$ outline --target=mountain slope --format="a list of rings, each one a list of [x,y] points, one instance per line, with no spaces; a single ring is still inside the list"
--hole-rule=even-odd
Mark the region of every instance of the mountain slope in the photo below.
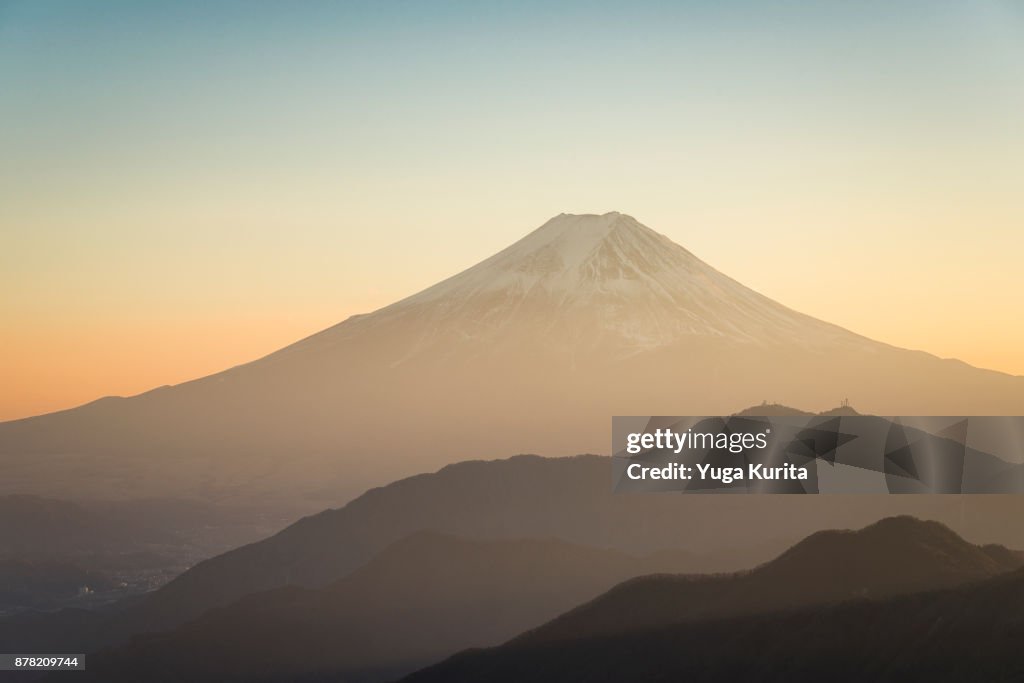
[[[825,607],[810,607],[794,611],[691,622],[635,632],[536,645],[512,646],[466,652],[403,679],[408,683],[456,683],[485,680],[495,683],[529,680],[538,683],[609,683],[626,680],[639,683],[669,680],[707,682],[727,680],[796,683],[826,681],[930,682],[1015,681],[1024,677],[1019,648],[1024,635],[1024,573],[1018,571],[961,587],[879,600],[858,600]]]
[[[691,503],[678,496],[616,496],[610,489],[611,459],[595,456],[553,459],[522,455],[506,460],[465,462],[445,467],[436,473],[408,478],[366,493],[344,507],[306,517],[273,536],[203,561],[152,594],[113,613],[87,614],[70,611],[54,615],[0,620],[0,641],[25,651],[43,650],[56,641],[78,651],[89,651],[121,641],[132,634],[172,627],[251,593],[289,585],[319,588],[349,574],[392,543],[424,529],[471,538],[556,538],[578,544],[643,554],[687,544],[696,550],[693,571],[742,568],[782,549],[789,538],[757,539],[754,534],[734,537],[693,528],[689,536],[678,520]],[[722,519],[736,519],[743,513],[736,500],[723,499],[710,505]],[[800,501],[778,499],[782,506],[763,515],[781,518],[795,515]],[[809,525],[826,524],[827,517],[806,519]],[[728,554],[722,560],[714,556],[723,550]]]
[[[620,355],[633,355],[696,337],[762,345],[774,342],[793,343],[805,348],[838,344],[867,349],[879,345],[842,329],[790,310],[720,273],[671,240],[641,225],[632,217],[614,212],[600,216],[559,215],[496,255],[447,280],[372,314],[326,331],[290,348],[292,353],[345,339],[359,331],[412,322],[416,334],[404,339],[405,354],[393,361],[399,365],[430,354],[442,346],[455,358],[467,347],[470,354],[491,353],[509,344],[509,339],[539,333],[546,346],[569,352],[601,347]]]
[[[371,314],[357,316],[259,360],[204,378],[125,399],[107,398],[70,411],[0,424],[1,491],[106,497],[171,494],[185,490],[217,501],[257,501],[265,507],[300,501],[311,510],[347,500],[369,486],[470,457],[532,451],[549,455],[607,451],[610,414],[725,414],[739,404],[756,404],[769,396],[790,405],[824,406],[847,394],[864,410],[878,414],[1017,414],[1024,410],[1024,379],[881,344],[791,310],[739,284],[627,215],[558,215],[510,247],[452,278]]]
[[[517,639],[518,644],[532,644],[631,632],[691,620],[794,608],[858,598],[878,598],[953,586],[1002,574],[1024,565],[1024,557],[1005,548],[972,545],[938,522],[899,517],[885,519],[858,531],[821,531],[801,541],[779,557],[748,572],[710,577],[651,576],[630,581]]]
[[[288,585],[320,588],[351,573],[391,544],[422,529],[475,539],[553,538],[577,544],[641,555],[681,548],[691,553],[691,572],[725,571],[747,568],[778,554],[796,539],[821,529],[863,526],[883,516],[910,512],[954,524],[967,523],[972,538],[1024,546],[1020,496],[949,497],[945,496],[741,496],[623,495],[611,493],[611,458],[593,456],[553,459],[522,455],[506,460],[462,462],[434,473],[412,477],[368,492],[344,507],[307,517],[270,537],[199,563],[160,589],[116,610],[94,613],[75,611],[0,620],[0,641],[20,651],[45,651],[58,642],[71,651],[88,652],[122,641],[133,634],[169,629],[249,594]]]
[[[592,596],[620,578],[657,571],[685,569],[691,559],[684,555],[637,558],[620,553],[547,540],[473,541],[422,531],[392,545],[349,576],[318,591],[287,588],[251,595],[171,632],[133,639],[126,647],[90,659],[90,679],[106,681],[161,680],[216,681],[296,680],[306,676],[337,681],[380,680],[402,674],[464,647],[496,644]],[[812,535],[771,562],[743,575],[708,577],[651,576],[632,580],[561,618],[511,642],[509,648],[533,648],[553,643],[636,632],[689,620],[769,612],[862,597],[877,598],[956,585],[1000,575],[1022,566],[1022,558],[1009,550],[974,547],[940,524],[904,517],[886,519],[860,531],[825,531]]]
[[[987,637],[993,631],[985,616],[1020,634],[1019,610],[1024,594],[1021,554],[969,544],[942,525],[904,517],[884,520],[857,532],[824,531],[809,537],[773,561],[742,575],[710,577],[645,577],[626,582],[598,598],[497,648],[462,653],[405,679],[413,682],[443,681],[782,680],[877,680],[880,673],[894,680],[924,680],[943,667],[918,652],[920,641],[932,641],[930,651],[963,675],[965,661],[949,657],[953,652],[973,663],[984,648],[995,646],[1001,659],[985,663],[996,671],[1016,660],[1006,632],[990,643]],[[996,591],[1008,590],[1012,610],[994,606],[986,599],[971,607],[969,620],[975,631],[957,620],[970,599]],[[949,636],[971,632],[972,652]],[[965,585],[962,591],[935,594],[928,591]],[[992,680],[976,673],[973,678],[939,680]],[[918,594],[896,602],[895,596]]]
[[[618,580],[650,571],[684,569],[688,558],[685,554],[644,558],[552,540],[505,540],[473,541],[431,532],[419,532],[388,547],[351,575],[320,590],[285,588],[254,594],[168,633],[138,637],[122,648],[90,658],[88,681],[227,681],[290,680],[313,674],[337,681],[390,680],[466,647],[496,644],[608,588]]]

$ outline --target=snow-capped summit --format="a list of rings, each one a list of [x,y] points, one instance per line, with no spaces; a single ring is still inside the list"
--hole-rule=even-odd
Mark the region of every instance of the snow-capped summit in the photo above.
[[[691,254],[663,236],[644,226],[628,215],[613,212],[602,215],[586,214],[559,214],[515,243],[475,266],[407,300],[419,302],[453,296],[463,296],[469,291],[494,291],[512,286],[524,292],[538,286],[549,292],[579,293],[581,288],[599,287],[611,281],[637,279],[644,274],[652,275],[685,266],[688,260],[697,261]]]
[[[399,364],[438,345],[462,354],[467,344],[485,344],[489,350],[524,336],[544,343],[548,350],[604,347],[620,357],[670,345],[691,336],[742,343],[791,343],[806,348],[822,343],[853,345],[871,344],[866,339],[791,310],[725,276],[682,247],[625,214],[612,212],[604,214],[559,214],[507,248],[468,269],[404,300],[351,322],[359,328],[415,320],[416,330],[404,335],[410,344],[393,361]],[[348,335],[344,325],[334,329],[335,334]]]

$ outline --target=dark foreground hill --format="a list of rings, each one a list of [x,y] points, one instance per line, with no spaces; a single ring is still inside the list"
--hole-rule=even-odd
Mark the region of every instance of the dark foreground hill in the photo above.
[[[472,541],[432,532],[420,532],[394,544],[347,577],[322,589],[284,588],[251,595],[168,633],[137,637],[123,647],[91,658],[84,680],[111,682],[295,680],[304,677],[329,677],[335,681],[388,681],[467,647],[497,644],[594,596],[624,578],[654,571],[677,571],[686,566],[689,556],[679,553],[640,558],[616,551],[591,548],[553,540],[504,540]]]
[[[540,643],[518,642],[490,650],[469,651],[403,679],[407,683],[529,682],[590,683],[674,681],[857,682],[862,681],[952,683],[1024,680],[1024,661],[1020,649],[1024,634],[1024,573],[1017,572],[957,588],[880,600],[857,600],[831,606],[732,618],[701,620],[616,634]]]
[[[528,644],[577,639],[581,637],[625,633],[686,621],[774,611],[860,598],[877,598],[949,587],[1000,575],[1024,565],[1023,556],[1002,546],[979,546],[969,543],[940,523],[905,517],[888,518],[857,531],[823,531],[811,535],[775,559],[746,572],[713,576],[648,576],[629,581],[590,602],[517,639],[517,643]]]

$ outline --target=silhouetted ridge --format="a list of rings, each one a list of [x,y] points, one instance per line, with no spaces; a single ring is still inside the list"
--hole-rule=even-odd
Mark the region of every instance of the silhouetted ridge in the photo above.
[[[848,405],[842,405],[838,407],[817,413],[810,412],[777,403],[770,403],[766,401],[759,405],[752,406],[735,413],[736,416],[760,416],[767,417],[790,416],[804,416],[809,417],[814,415],[823,416],[837,416],[860,415],[855,409]]]
[[[467,683],[485,680],[489,683],[510,683],[527,680],[533,683],[597,683],[683,681],[757,681],[795,683],[815,682],[950,683],[1021,680],[1020,644],[1024,635],[1024,571],[1017,570],[954,588],[875,600],[861,600],[778,612],[690,622],[555,643],[513,644],[487,650],[467,651],[402,680],[408,683]]]
[[[814,533],[777,557],[747,572],[713,576],[645,576],[620,585],[594,600],[518,638],[515,642],[535,643],[634,631],[691,620],[762,612],[869,597],[883,597],[950,586],[995,576],[1021,566],[1021,556],[1003,548],[983,548],[967,542],[940,523],[901,516],[883,520],[856,531],[825,531]]]

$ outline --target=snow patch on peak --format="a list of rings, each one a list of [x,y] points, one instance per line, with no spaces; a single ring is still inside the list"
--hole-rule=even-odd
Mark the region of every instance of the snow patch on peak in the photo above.
[[[399,303],[409,304],[453,297],[457,299],[490,291],[509,290],[522,293],[539,289],[577,296],[595,286],[602,286],[616,280],[636,280],[642,274],[652,275],[658,272],[690,267],[697,268],[701,261],[664,236],[644,226],[632,217],[618,212],[602,214],[560,214],[502,251],[467,270]]]
[[[650,241],[651,236],[672,244],[666,238],[645,227],[632,217],[618,212],[610,212],[602,215],[588,214],[561,214],[553,218],[504,251],[496,255],[495,260],[503,255],[507,258],[523,257],[533,253],[557,254],[567,267],[577,266],[615,234],[620,241]]]

